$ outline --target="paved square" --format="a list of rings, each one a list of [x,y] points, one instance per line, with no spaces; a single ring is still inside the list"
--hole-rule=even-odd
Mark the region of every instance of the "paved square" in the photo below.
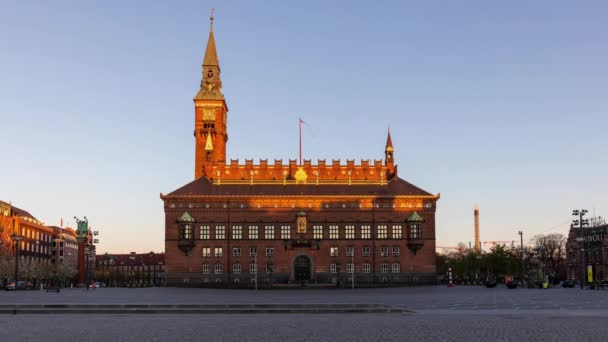
[[[412,310],[403,314],[188,314],[124,314],[0,315],[0,326],[5,327],[2,335],[12,341],[62,341],[75,339],[82,341],[164,341],[182,340],[227,341],[241,340],[254,341],[377,341],[575,341],[605,341],[608,334],[608,291],[597,291],[555,288],[546,290],[469,287],[434,287],[367,289],[280,290],[268,291],[158,288],[136,289],[100,289],[96,290],[68,289],[58,294],[37,291],[0,293],[0,304],[169,304],[325,304],[329,303],[380,304]]]

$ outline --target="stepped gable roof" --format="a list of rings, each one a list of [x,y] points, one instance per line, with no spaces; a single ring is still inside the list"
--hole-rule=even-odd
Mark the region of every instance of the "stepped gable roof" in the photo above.
[[[240,183],[227,183],[215,184],[206,177],[202,177],[162,197],[201,196],[372,196],[383,197],[406,196],[435,196],[397,177],[383,184],[368,182],[370,183],[356,184],[349,185],[344,183],[326,183],[314,184],[316,183],[298,184],[292,183],[284,184],[278,180],[276,183],[255,183],[251,184],[246,182]]]

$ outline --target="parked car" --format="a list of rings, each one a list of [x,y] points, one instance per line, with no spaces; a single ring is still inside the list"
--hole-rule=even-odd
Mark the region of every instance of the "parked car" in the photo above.
[[[29,290],[33,289],[33,285],[31,282],[27,281],[18,281],[16,285],[15,282],[13,282],[8,284],[5,289],[8,291],[17,290],[21,290],[26,289],[24,290]]]
[[[103,282],[95,282],[91,284],[90,283],[89,288],[99,288],[106,287],[106,284]]]
[[[562,281],[562,287],[565,288],[574,288],[576,284],[576,281],[574,280],[564,280],[566,281]]]

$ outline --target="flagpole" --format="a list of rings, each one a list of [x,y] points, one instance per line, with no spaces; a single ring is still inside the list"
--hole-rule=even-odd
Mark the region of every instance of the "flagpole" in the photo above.
[[[302,129],[301,131],[303,121],[301,120],[303,119],[299,118],[299,165],[302,165]]]

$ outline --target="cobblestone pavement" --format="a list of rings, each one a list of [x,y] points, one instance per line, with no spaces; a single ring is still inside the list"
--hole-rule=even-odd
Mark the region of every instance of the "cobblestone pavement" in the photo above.
[[[514,341],[606,341],[608,330],[605,318],[593,317],[573,317],[526,315],[519,316],[450,314],[429,315],[409,314],[302,315],[298,314],[278,315],[251,315],[15,315],[0,316],[1,340],[26,342],[33,341],[138,341],[337,341]]]
[[[433,286],[411,288],[283,290],[267,291],[163,288],[125,289],[104,288],[95,290],[67,289],[58,294],[36,291],[0,292],[0,304],[273,304],[354,303],[387,304],[412,310],[409,314],[273,314],[188,315],[170,314],[108,315],[104,314],[86,315],[63,314],[59,315],[0,315],[0,335],[3,341],[164,341],[187,340],[214,341],[410,341],[607,341],[608,332],[608,291],[553,288],[544,290],[471,287],[454,287]]]
[[[147,288],[139,289],[117,288],[103,288],[95,290],[73,289],[64,289],[60,293],[36,291],[0,292],[0,304],[245,304],[256,303],[260,304],[277,303],[353,303],[388,304],[415,311],[440,310],[531,310],[571,312],[576,311],[599,311],[608,310],[608,291],[601,291],[557,288],[545,289],[508,289],[501,287],[490,289],[483,287],[461,287],[449,288],[442,286],[368,289],[322,289],[300,290],[230,290],[183,288]]]

